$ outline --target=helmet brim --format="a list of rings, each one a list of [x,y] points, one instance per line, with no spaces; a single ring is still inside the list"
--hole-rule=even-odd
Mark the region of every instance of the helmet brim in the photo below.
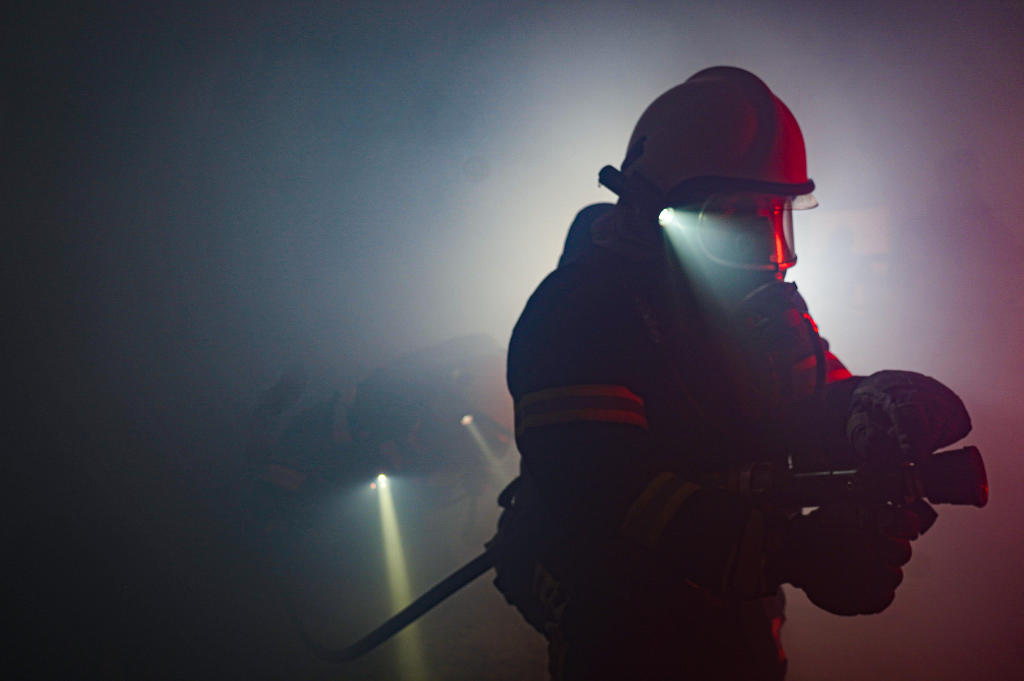
[[[718,176],[702,176],[686,179],[668,191],[666,197],[666,206],[683,206],[701,202],[714,194],[745,192],[754,192],[794,198],[793,209],[806,209],[816,207],[817,203],[812,194],[815,188],[813,180],[798,184],[770,182],[755,179]]]

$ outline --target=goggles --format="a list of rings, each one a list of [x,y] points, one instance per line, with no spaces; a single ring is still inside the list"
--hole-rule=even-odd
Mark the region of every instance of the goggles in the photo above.
[[[659,223],[670,232],[679,232],[712,262],[734,269],[780,272],[793,266],[797,261],[792,223],[792,211],[817,206],[812,195],[790,196],[750,191],[711,194],[701,202],[693,202],[664,209],[659,216]]]

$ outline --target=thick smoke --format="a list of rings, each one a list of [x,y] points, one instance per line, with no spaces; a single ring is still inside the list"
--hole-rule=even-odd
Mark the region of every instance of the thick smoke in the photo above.
[[[11,78],[2,112],[9,230],[3,236],[13,387],[12,507],[6,523],[16,553],[17,617],[26,642],[19,663],[36,672],[104,676],[388,677],[395,652],[386,650],[346,671],[312,661],[293,632],[240,525],[238,487],[250,414],[262,391],[295,362],[309,371],[308,405],[351,389],[375,368],[450,338],[482,332],[503,345],[530,291],[555,264],[571,217],[583,205],[612,198],[595,183],[599,167],[620,162],[632,124],[649,100],[702,67],[726,63],[753,70],[789,105],[803,127],[821,207],[796,217],[799,264],[792,272],[832,347],[856,374],[901,367],[937,376],[965,397],[989,470],[993,500],[985,510],[944,508],[936,527],[919,542],[894,606],[880,616],[842,620],[817,610],[793,591],[785,633],[793,679],[1008,679],[1024,628],[1020,486],[1014,448],[1020,440],[1022,237],[1015,212],[1023,170],[1024,18],[1016,2],[934,3],[605,3],[311,3],[52,5],[15,12],[10,27]],[[427,678],[544,678],[543,646],[483,579],[420,623]],[[360,518],[311,548],[300,598],[312,602],[319,634],[350,641],[389,613],[378,544],[346,533],[379,521],[354,492],[339,499],[338,517]],[[424,588],[479,549],[447,534],[465,520],[428,512],[405,509],[412,591]],[[483,539],[497,512],[490,505],[474,518]]]

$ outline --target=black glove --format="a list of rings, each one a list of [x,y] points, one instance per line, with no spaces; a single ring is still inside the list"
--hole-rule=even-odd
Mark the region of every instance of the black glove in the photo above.
[[[889,370],[876,373],[861,381],[852,394],[847,422],[847,436],[856,453],[867,461],[885,460],[891,457],[906,461],[919,461],[939,448],[953,443],[967,435],[971,428],[970,418],[962,402],[954,392],[934,379],[914,372]]]
[[[872,510],[848,505],[821,507],[807,516],[798,516],[790,521],[783,537],[780,549],[769,558],[768,569],[777,583],[789,583],[804,590],[810,600],[821,608],[838,615],[872,614],[883,611],[894,599],[896,589],[902,580],[901,566],[907,563],[911,556],[910,540],[918,536],[922,523],[914,511],[886,507]]]

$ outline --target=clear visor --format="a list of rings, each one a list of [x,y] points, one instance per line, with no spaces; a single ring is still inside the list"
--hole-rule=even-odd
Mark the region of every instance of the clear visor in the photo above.
[[[781,271],[793,266],[797,261],[792,224],[792,210],[817,205],[812,196],[790,197],[751,192],[714,194],[700,204],[666,209],[658,219],[664,226],[673,225],[684,230],[706,257],[720,265],[737,269],[752,270]]]

